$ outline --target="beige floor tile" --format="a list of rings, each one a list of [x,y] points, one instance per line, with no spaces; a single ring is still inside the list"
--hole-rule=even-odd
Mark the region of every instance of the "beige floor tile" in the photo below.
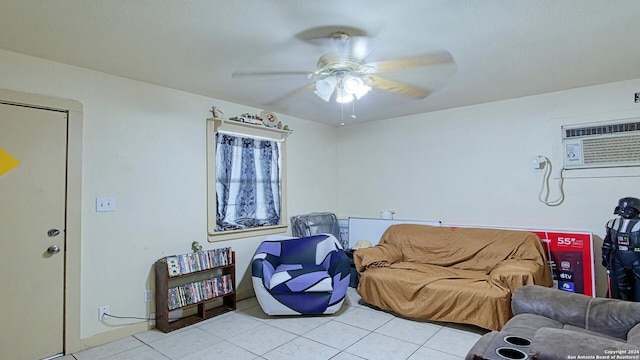
[[[331,318],[326,316],[283,316],[272,319],[268,323],[269,325],[300,335],[304,334],[332,320]]]
[[[197,324],[196,326],[206,331],[223,339],[230,339],[242,333],[253,329],[263,324],[263,322],[252,318],[235,313],[228,316],[219,318],[213,318],[205,322]]]
[[[166,356],[152,348],[147,345],[137,347],[120,353],[106,358],[105,360],[129,360],[133,359],[138,360],[167,360]]]
[[[162,339],[150,343],[149,345],[166,356],[171,359],[180,359],[186,355],[211,346],[224,340],[195,326],[191,326],[187,330],[176,333]]]
[[[230,342],[244,349],[261,356],[266,353],[285,343],[290,341],[297,337],[297,335],[266,324],[261,325],[232,338],[228,340]]]
[[[133,337],[129,337],[115,341],[73,354],[77,360],[100,360],[137,347],[143,346],[145,344]]]
[[[450,354],[445,353],[432,349],[424,347],[421,347],[407,359],[409,360],[432,360],[430,359],[437,360],[464,360],[464,357],[457,356]]]
[[[383,325],[394,318],[394,316],[385,312],[372,310],[365,308],[355,308],[352,310],[347,312],[342,316],[334,320],[372,331]]]
[[[441,330],[443,326],[435,325],[429,323],[409,320],[401,318],[394,318],[374,331],[377,333],[395,338],[413,343],[418,345],[422,345],[440,330]]]
[[[159,330],[155,329],[150,330],[140,333],[133,335],[133,336],[146,344],[152,343],[151,342],[163,339],[167,337],[174,336],[179,333],[187,330],[191,327],[186,327],[173,331],[174,332],[165,333]]]
[[[443,328],[428,340],[424,345],[426,347],[443,352],[458,356],[464,357],[481,336],[474,333],[466,333],[462,331],[447,328]]]
[[[331,358],[331,360],[363,360],[363,358],[355,355],[350,354],[345,352],[342,352],[337,355]]]
[[[256,355],[227,341],[223,341],[213,345],[213,346],[200,350],[196,350],[192,353],[181,357],[180,360],[192,360],[215,359],[249,360],[252,360],[258,358]]]
[[[331,321],[303,335],[306,338],[343,350],[357,342],[369,333],[369,331],[347,324],[337,321]]]
[[[242,310],[236,311],[236,313],[242,315],[247,316],[253,319],[258,320],[265,322],[266,322],[272,319],[273,317],[268,315],[264,312],[260,306],[253,306]]]
[[[270,360],[298,360],[302,359],[307,360],[324,360],[329,359],[340,352],[340,350],[302,337],[298,337],[292,341],[286,343],[261,356],[264,358]]]
[[[405,360],[415,352],[421,346],[375,333],[371,333],[345,350],[345,352],[371,360]]]

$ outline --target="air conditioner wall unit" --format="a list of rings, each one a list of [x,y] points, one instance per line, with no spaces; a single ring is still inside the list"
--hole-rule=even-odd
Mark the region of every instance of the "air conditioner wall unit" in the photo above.
[[[586,124],[568,125],[562,126],[563,163],[565,169],[577,169],[632,166],[640,166],[640,118],[630,118],[612,121]]]

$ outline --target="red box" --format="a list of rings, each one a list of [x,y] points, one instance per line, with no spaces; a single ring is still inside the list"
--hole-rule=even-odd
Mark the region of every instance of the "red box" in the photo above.
[[[580,293],[591,296],[595,296],[595,285],[593,249],[593,238],[591,233],[575,232],[533,231],[529,230],[540,237],[547,252],[554,279],[554,285],[557,289],[573,292]]]

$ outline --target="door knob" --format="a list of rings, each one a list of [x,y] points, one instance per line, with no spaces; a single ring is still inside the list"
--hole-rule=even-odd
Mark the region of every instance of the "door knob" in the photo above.
[[[56,254],[60,252],[60,247],[57,245],[51,245],[47,250],[48,253],[51,254]]]

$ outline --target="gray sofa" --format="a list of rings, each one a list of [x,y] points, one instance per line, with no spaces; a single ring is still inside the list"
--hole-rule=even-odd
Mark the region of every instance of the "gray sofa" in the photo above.
[[[561,360],[574,359],[595,359],[597,354],[601,358],[640,359],[640,304],[616,299],[596,298],[535,285],[526,285],[515,290],[512,296],[511,304],[514,315],[500,331],[493,331],[484,335],[472,348],[466,356],[465,360],[524,359]]]

